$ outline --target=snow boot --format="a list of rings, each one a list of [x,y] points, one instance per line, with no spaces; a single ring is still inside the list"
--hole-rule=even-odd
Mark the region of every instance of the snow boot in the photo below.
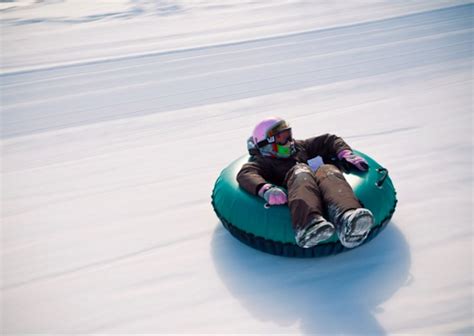
[[[336,223],[336,230],[341,244],[347,248],[353,248],[363,243],[367,237],[374,223],[374,218],[370,210],[363,208],[348,210],[339,217]]]
[[[295,236],[297,245],[303,248],[309,248],[314,246],[323,241],[328,239],[334,234],[335,230],[334,225],[318,214],[310,223],[303,228],[296,230],[296,234]]]

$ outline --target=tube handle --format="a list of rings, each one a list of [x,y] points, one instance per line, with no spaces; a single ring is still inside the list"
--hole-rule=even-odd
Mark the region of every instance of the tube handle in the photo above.
[[[378,188],[382,188],[384,183],[388,176],[388,170],[385,168],[381,167],[376,169],[377,172],[382,175],[379,179],[375,184]]]

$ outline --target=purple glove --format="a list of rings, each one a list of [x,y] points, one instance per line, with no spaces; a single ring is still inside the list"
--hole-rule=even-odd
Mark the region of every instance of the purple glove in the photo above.
[[[287,196],[284,190],[276,186],[267,183],[261,187],[258,193],[259,196],[265,199],[268,204],[273,205],[281,205],[287,203]]]
[[[363,158],[354,154],[352,151],[346,149],[339,152],[337,156],[339,160],[344,160],[356,167],[358,169],[362,171],[366,171],[367,170],[369,166],[366,160]]]

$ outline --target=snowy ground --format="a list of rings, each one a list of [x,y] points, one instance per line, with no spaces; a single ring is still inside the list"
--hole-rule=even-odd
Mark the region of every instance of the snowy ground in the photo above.
[[[40,333],[153,333],[410,334],[473,334],[473,165],[472,75],[473,5],[466,1],[235,1],[45,1],[5,1],[0,3],[2,44],[2,238],[1,331],[5,334]],[[398,192],[399,203],[393,221],[379,237],[361,248],[336,256],[310,260],[290,259],[263,254],[239,243],[223,229],[210,206],[210,192],[221,169],[246,151],[245,140],[256,122],[267,115],[279,115],[291,121],[297,139],[331,131],[388,168]]]

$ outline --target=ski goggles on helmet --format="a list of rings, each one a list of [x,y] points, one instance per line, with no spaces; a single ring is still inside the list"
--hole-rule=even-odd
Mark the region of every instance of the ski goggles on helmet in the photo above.
[[[266,146],[270,144],[275,145],[279,145],[283,146],[287,144],[293,140],[292,135],[292,130],[286,122],[282,122],[278,124],[272,129],[268,133],[268,137],[265,139],[257,143],[257,146],[260,148]]]
[[[292,137],[292,132],[291,128],[286,129],[278,133],[274,136],[275,140],[275,142],[279,145],[285,145],[293,140]]]
[[[283,146],[287,144],[293,140],[292,135],[291,128],[290,128],[267,138],[257,143],[258,148],[264,147],[270,144],[279,145]]]

